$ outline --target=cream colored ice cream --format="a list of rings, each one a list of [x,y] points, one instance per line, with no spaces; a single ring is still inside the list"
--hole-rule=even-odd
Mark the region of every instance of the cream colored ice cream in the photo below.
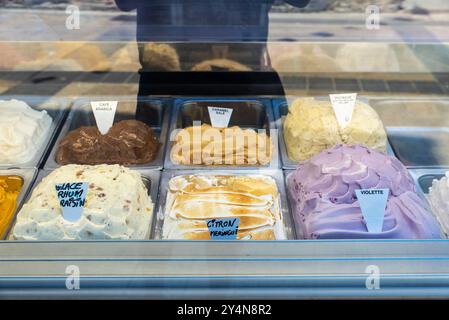
[[[429,198],[432,209],[437,218],[440,222],[442,226],[445,233],[449,236],[449,171],[446,171],[445,176],[438,180],[433,180],[431,188],[429,190]]]
[[[208,219],[240,218],[240,223],[238,227],[237,240],[273,240],[286,238],[280,212],[280,198],[276,183],[271,177],[263,175],[230,176],[224,175],[182,175],[172,178],[169,182],[169,188],[166,201],[163,231],[163,239],[209,240],[210,236],[206,222]]]
[[[174,143],[170,154],[172,162],[176,164],[191,165],[266,165],[270,163],[273,149],[273,144],[270,137],[264,132],[257,132],[251,129],[243,129],[237,126],[226,128],[215,128],[207,124],[200,126],[196,126],[183,129],[175,136]]]
[[[50,133],[50,128],[52,120],[46,111],[37,111],[33,109],[24,102],[13,99],[8,101],[0,100],[0,164],[21,164],[30,161],[36,154],[42,150],[44,142]]]
[[[387,136],[381,120],[375,111],[368,105],[361,102],[357,101],[354,109],[351,122],[343,129],[339,126],[330,101],[324,100],[317,100],[313,98],[301,98],[294,101],[289,107],[289,111],[284,122],[284,138],[289,158],[294,161],[304,161],[326,149],[338,144],[353,145],[358,144],[362,144],[382,152],[386,152],[387,142]]]
[[[16,225],[13,230],[13,237],[17,240],[83,240],[106,239],[145,239],[149,236],[149,232],[152,219],[153,205],[149,197],[141,176],[138,172],[118,165],[100,165],[96,166],[68,165],[57,169],[44,178],[38,186],[34,189],[31,197],[18,213]],[[89,184],[84,210],[80,219],[74,222],[70,222],[64,219],[55,188],[55,184],[66,182],[88,182]]]

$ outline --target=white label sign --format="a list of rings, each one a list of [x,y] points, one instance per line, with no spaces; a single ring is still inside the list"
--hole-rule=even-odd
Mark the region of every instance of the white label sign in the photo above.
[[[383,189],[365,189],[355,190],[356,195],[369,233],[378,233],[382,232],[385,212],[387,202],[389,194],[389,188]]]
[[[86,182],[67,182],[65,183],[59,183],[54,186],[56,190],[58,199],[63,212],[63,216],[65,220],[69,221],[74,222],[80,219],[82,215],[84,208],[89,184]]]
[[[351,93],[349,94],[329,94],[330,98],[338,124],[343,129],[351,122],[354,108],[357,97],[357,93]]]
[[[224,128],[228,127],[229,122],[233,111],[234,110],[230,108],[212,107],[208,107],[209,114],[211,122],[212,127],[220,128]]]
[[[92,101],[91,104],[92,109],[96,121],[97,127],[101,134],[106,134],[113,125],[115,115],[118,102],[116,101]]]

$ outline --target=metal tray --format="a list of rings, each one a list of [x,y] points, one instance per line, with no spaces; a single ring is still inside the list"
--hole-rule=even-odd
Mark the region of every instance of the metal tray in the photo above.
[[[295,169],[300,163],[291,160],[288,156],[284,138],[283,127],[284,122],[285,118],[288,113],[288,105],[297,97],[293,97],[289,96],[287,100],[283,99],[275,99],[272,101],[273,105],[275,120],[278,133],[279,148],[281,156],[282,164],[282,169]],[[387,143],[387,154],[395,157],[395,154],[388,138]],[[369,104],[367,100],[362,97],[358,97],[357,100]],[[329,98],[323,97],[315,97],[316,99],[323,100]],[[387,132],[388,135],[388,129]]]
[[[426,195],[429,193],[429,189],[432,185],[432,181],[435,179],[439,179],[444,176],[446,171],[449,171],[449,167],[445,168],[434,168],[410,169],[409,171],[416,183],[421,192]]]
[[[431,185],[433,178],[430,181],[430,185],[428,176],[433,177],[437,177],[436,173],[441,174],[442,170],[435,169],[428,170],[422,169],[424,170],[408,170],[414,181],[417,187],[417,194],[423,201],[424,206],[428,209],[429,212],[433,212],[429,203],[426,195],[428,192],[428,187]],[[296,220],[294,213],[293,203],[288,187],[288,183],[290,174],[296,170],[284,170],[285,189],[287,193],[287,198],[291,215],[294,221],[295,225],[296,233],[299,239],[303,239],[302,226],[301,228],[300,222]],[[362,241],[377,241],[383,239],[365,239]],[[443,231],[442,225],[439,219],[437,218],[438,222],[440,225],[440,230]],[[356,242],[361,240],[356,239],[352,240],[346,240],[349,241],[354,241]],[[444,235],[442,232],[441,234],[444,239]]]
[[[287,240],[292,240],[296,238],[290,213],[288,209],[287,200],[285,196],[286,192],[282,171],[274,169],[262,169],[258,171],[250,170],[200,170],[169,170],[163,171],[160,186],[160,192],[157,213],[157,220],[155,224],[156,226],[153,234],[155,239],[162,240],[162,235],[165,216],[165,208],[169,182],[172,177],[183,175],[252,175],[257,174],[269,176],[275,180],[280,196],[281,215],[283,222],[284,233]],[[166,240],[169,241],[177,241],[175,240]]]
[[[90,101],[114,100],[118,101],[117,109],[113,123],[123,120],[130,119],[136,119],[135,113],[137,104],[144,104],[147,111],[144,119],[138,119],[144,122],[153,129],[155,133],[159,138],[161,145],[157,156],[152,162],[136,165],[130,165],[127,167],[136,168],[145,168],[158,169],[162,168],[164,155],[167,132],[171,105],[171,100],[162,98],[142,98],[138,100],[134,97],[120,97],[116,98],[106,97],[104,98],[96,97],[93,99],[82,99],[75,101],[72,109],[67,118],[66,122],[62,128],[45,164],[45,169],[54,169],[62,166],[55,161],[55,157],[61,140],[67,135],[69,131],[76,129],[82,126],[96,126],[95,119],[90,105]]]
[[[5,233],[5,239],[10,231],[15,219],[16,214],[21,207],[30,190],[30,188],[37,174],[38,170],[34,168],[26,168],[24,169],[0,169],[0,176],[6,176],[11,175],[20,176],[23,180],[23,185],[16,202],[17,203],[16,208],[13,214],[13,217],[8,228]]]
[[[149,234],[147,236],[145,240],[151,239],[153,234],[153,230],[155,226],[153,222],[154,222],[157,211],[156,210],[158,203],[159,186],[161,171],[154,169],[145,169],[138,168],[132,169],[138,172],[142,175],[142,179],[148,191],[148,195],[153,203],[153,216],[149,230]],[[34,188],[41,182],[43,178],[50,174],[55,169],[41,169],[37,174],[37,176],[28,193],[26,197],[22,200],[20,205],[17,209],[6,237],[7,240],[14,240],[12,233],[13,227],[15,224],[17,215],[20,211],[23,205],[31,198]],[[82,241],[88,241],[92,242],[97,240],[79,240]]]
[[[437,179],[438,180],[445,176],[445,172],[449,171],[449,167],[443,168],[411,169],[410,172],[418,187],[419,191],[424,197],[431,211],[439,222],[442,230],[447,238],[449,235],[449,211],[447,215],[447,218],[441,217],[434,211],[429,200],[428,193],[429,195],[429,189],[432,185],[433,180]]]
[[[378,100],[374,99],[369,102],[380,116],[386,127],[390,142],[398,158],[408,167],[412,168],[449,166],[449,100],[437,99],[386,99]]]
[[[49,133],[45,140],[44,140],[41,148],[31,160],[25,163],[20,163],[0,164],[0,169],[11,168],[40,168],[55,136],[63,121],[70,106],[70,101],[65,98],[29,95],[25,96],[11,95],[0,95],[0,100],[4,100],[17,99],[25,102],[34,109],[39,111],[46,110],[52,120]]]
[[[171,161],[170,156],[171,150],[174,144],[173,140],[176,130],[192,126],[194,121],[200,121],[201,123],[210,124],[210,120],[207,107],[214,106],[228,108],[232,108],[233,112],[228,126],[239,126],[243,128],[258,129],[267,129],[267,134],[271,135],[273,144],[273,152],[271,161],[269,165],[260,166],[213,165],[218,169],[240,170],[268,168],[273,169],[280,168],[278,146],[278,142],[276,138],[274,121],[271,107],[270,100],[266,99],[237,98],[233,99],[210,98],[190,98],[188,99],[176,99],[171,121],[170,130],[171,135],[167,140],[167,148],[165,157],[164,168],[169,169],[210,169],[212,166],[202,165],[181,165],[175,164]]]
[[[295,211],[293,205],[293,201],[292,201],[290,192],[288,188],[288,182],[289,176],[296,170],[290,169],[285,169],[284,171],[283,169],[284,179],[284,185],[286,192],[286,196],[288,204],[288,208],[290,212],[290,217],[291,215],[294,224],[295,232],[297,239],[304,240],[303,231],[303,229],[300,224],[297,220],[295,216]]]
[[[410,168],[429,167],[439,167],[449,165],[449,128],[413,128],[409,127],[395,128],[389,127],[391,128],[387,128],[388,135],[394,150],[400,161],[406,166]]]

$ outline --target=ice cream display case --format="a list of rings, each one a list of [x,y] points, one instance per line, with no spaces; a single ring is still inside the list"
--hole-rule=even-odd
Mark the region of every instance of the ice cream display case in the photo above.
[[[148,1],[78,1],[69,8],[54,1],[0,1],[0,217],[0,299],[48,298],[87,299],[115,298],[186,299],[449,298],[449,39],[447,32],[449,9],[444,1],[387,1],[377,4],[342,0],[236,1]]]
[[[446,208],[447,179],[445,166],[413,167],[401,162],[394,154],[359,145],[336,146],[318,153],[302,163],[297,170],[269,168],[215,168],[206,165],[189,168],[140,168],[132,165],[128,168],[117,164],[69,164],[40,170],[25,201],[20,201],[8,235],[1,243],[1,292],[4,297],[53,297],[82,298],[111,297],[125,294],[128,298],[230,298],[234,296],[260,298],[362,297],[445,297],[447,284],[448,250]],[[54,186],[61,182],[88,181],[87,204],[78,223],[65,221],[61,203]],[[381,233],[370,232],[355,190],[379,190],[389,188]],[[206,101],[206,105],[228,107],[236,102],[265,106],[272,115],[278,98],[208,98],[204,100],[193,97],[168,101],[178,106],[185,102]],[[67,281],[72,269],[80,273],[80,290],[67,289]],[[397,101],[366,99],[367,103],[379,112],[379,120],[385,117],[382,106]],[[174,107],[169,118],[172,127],[182,119]],[[233,239],[232,228],[216,223],[238,219]],[[245,123],[240,112],[231,114],[230,123]],[[183,116],[187,125],[195,119],[190,111]],[[394,122],[385,121],[387,137]],[[72,112],[86,101],[74,101]],[[269,128],[280,122],[269,116]],[[55,139],[53,148],[47,152],[52,155],[60,139]],[[168,150],[170,140],[168,136],[162,144]],[[442,104],[439,99],[434,101],[436,108]],[[66,136],[67,130],[62,129],[59,136]],[[135,106],[139,101],[124,100]],[[73,123],[70,115],[65,122]]]

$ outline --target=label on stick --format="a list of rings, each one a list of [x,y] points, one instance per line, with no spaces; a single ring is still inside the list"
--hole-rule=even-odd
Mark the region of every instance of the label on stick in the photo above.
[[[338,124],[342,129],[346,128],[349,123],[351,122],[354,109],[357,97],[357,93],[350,93],[348,94],[329,94],[330,98]]]
[[[209,106],[208,109],[212,127],[220,128],[224,128],[228,127],[233,110],[232,108],[228,108],[214,107]]]
[[[66,182],[54,185],[56,190],[59,202],[63,212],[64,219],[68,221],[74,222],[80,219],[82,215],[84,209],[86,196],[87,196],[88,188],[89,183],[85,182]]]
[[[92,101],[91,106],[96,122],[98,129],[102,135],[106,134],[113,125],[115,115],[118,101]]]
[[[355,190],[356,195],[369,233],[378,233],[382,232],[385,212],[387,202],[389,194],[389,189],[387,188],[385,189],[365,189]]]
[[[207,226],[209,230],[211,240],[237,240],[237,235],[240,218],[226,218],[224,219],[214,219],[206,220]]]

